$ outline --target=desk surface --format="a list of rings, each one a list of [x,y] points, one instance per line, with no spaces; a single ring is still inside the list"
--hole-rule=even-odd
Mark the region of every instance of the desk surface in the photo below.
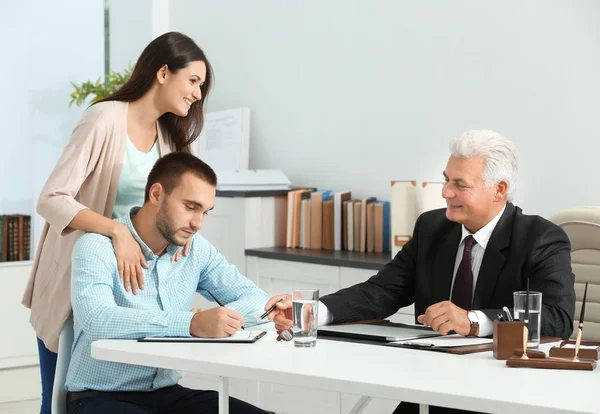
[[[165,368],[311,388],[452,407],[491,413],[599,413],[600,409],[597,392],[600,385],[600,371],[539,370],[507,367],[504,361],[496,361],[490,352],[466,355],[452,355],[434,352],[384,347],[319,339],[316,348],[295,348],[291,342],[277,342],[275,332],[268,332],[266,336],[254,344],[177,344],[143,343],[126,340],[103,340],[92,343],[92,356],[104,360]],[[548,350],[551,345],[542,345],[542,350]]]

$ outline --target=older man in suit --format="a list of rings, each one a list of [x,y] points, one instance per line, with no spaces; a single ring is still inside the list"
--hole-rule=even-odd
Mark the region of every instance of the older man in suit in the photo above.
[[[450,145],[451,154],[444,172],[445,182],[442,194],[447,203],[447,208],[424,213],[418,218],[412,238],[385,268],[365,282],[323,297],[319,309],[319,324],[387,318],[401,308],[414,303],[417,321],[443,334],[453,331],[465,336],[491,336],[493,320],[503,306],[512,307],[514,291],[523,290],[529,278],[531,290],[543,292],[541,335],[568,338],[572,332],[575,302],[574,281],[570,261],[570,241],[562,229],[539,216],[526,215],[512,203],[516,188],[518,157],[514,144],[493,131],[471,131],[453,139]],[[291,327],[290,312],[291,300],[284,300],[270,316],[280,331]],[[402,403],[393,414],[418,412],[418,405]],[[459,411],[438,407],[430,407],[431,414]],[[266,307],[272,306],[282,295],[272,297]]]

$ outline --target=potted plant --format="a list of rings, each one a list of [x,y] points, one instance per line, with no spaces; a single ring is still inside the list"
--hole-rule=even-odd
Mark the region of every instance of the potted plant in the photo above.
[[[94,82],[89,81],[78,84],[71,82],[71,83],[76,90],[70,94],[71,100],[69,104],[70,108],[74,102],[78,106],[82,106],[87,100],[92,95],[91,104],[109,95],[117,90],[130,78],[133,68],[130,66],[121,72],[113,72],[106,75],[103,83],[100,77]]]

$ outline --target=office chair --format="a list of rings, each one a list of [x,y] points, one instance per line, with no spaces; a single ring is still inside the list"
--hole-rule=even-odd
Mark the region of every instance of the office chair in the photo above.
[[[585,283],[589,282],[585,315],[585,325],[582,338],[589,341],[600,341],[600,207],[578,207],[562,211],[549,219],[565,231],[571,242],[571,259],[572,269],[575,276],[576,305],[575,316],[575,327],[579,322],[579,318]],[[578,329],[574,329],[574,337]]]
[[[52,414],[67,414],[66,400],[67,392],[65,388],[66,378],[71,355],[71,349],[74,339],[73,318],[71,313],[64,324],[59,339],[59,345],[55,376],[53,388],[52,401]]]

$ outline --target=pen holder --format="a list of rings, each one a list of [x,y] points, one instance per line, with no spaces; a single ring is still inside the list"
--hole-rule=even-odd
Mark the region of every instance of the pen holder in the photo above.
[[[600,359],[600,342],[594,341],[581,341],[581,346],[578,353],[578,358],[585,359],[596,360]],[[551,348],[549,352],[549,357],[566,358],[573,358],[575,354],[575,340],[569,340],[567,341],[562,341],[560,346]]]
[[[493,324],[493,357],[499,360],[506,360],[511,357],[516,349],[523,349],[523,342],[524,322],[518,321],[503,321],[503,322],[496,320]]]

